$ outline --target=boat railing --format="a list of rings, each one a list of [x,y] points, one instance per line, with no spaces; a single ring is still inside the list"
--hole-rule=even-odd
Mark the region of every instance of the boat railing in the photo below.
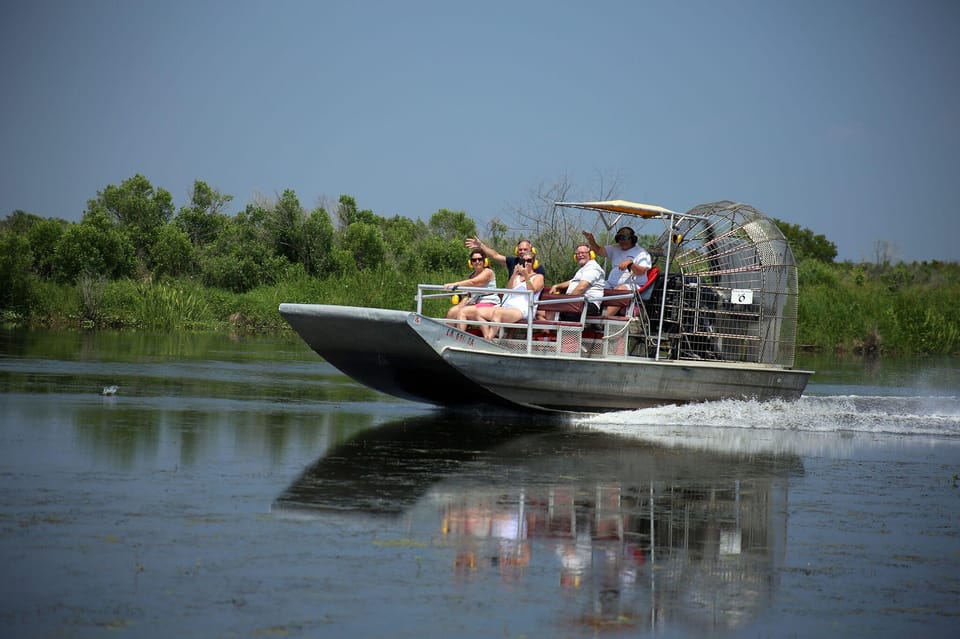
[[[527,296],[528,310],[525,322],[498,322],[486,320],[469,320],[469,324],[478,325],[495,326],[508,329],[517,329],[519,325],[525,327],[526,336],[523,347],[528,354],[534,351],[534,329],[548,331],[558,332],[565,326],[576,326],[577,340],[583,327],[583,314],[580,323],[540,321],[536,320],[537,310],[549,310],[550,306],[567,304],[587,301],[584,296],[563,296],[559,298],[542,299],[535,291],[527,290],[526,291],[507,288],[494,288],[461,286],[448,289],[442,285],[418,284],[416,306],[418,314],[423,314],[423,301],[428,299],[445,298],[463,294],[480,294],[523,295]],[[461,319],[444,318],[434,318],[443,323],[449,324],[464,323]]]

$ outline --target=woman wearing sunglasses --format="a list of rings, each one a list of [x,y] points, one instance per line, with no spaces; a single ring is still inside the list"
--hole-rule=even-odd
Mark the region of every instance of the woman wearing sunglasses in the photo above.
[[[466,321],[477,319],[477,312],[479,308],[496,306],[500,301],[499,295],[495,293],[474,293],[467,295],[463,295],[459,303],[451,307],[445,316],[449,319],[465,320],[463,323],[457,324],[457,329],[466,330]],[[471,251],[469,260],[472,271],[471,276],[466,279],[445,284],[444,287],[449,290],[454,290],[458,287],[484,287],[496,290],[497,286],[495,273],[487,264],[487,260],[482,250],[475,249]]]
[[[472,250],[478,249],[482,251],[485,256],[494,262],[505,266],[508,273],[512,274],[521,255],[529,251],[533,253],[535,258],[534,265],[534,271],[544,276],[547,274],[544,267],[537,257],[537,250],[528,239],[519,239],[514,250],[514,256],[506,256],[500,253],[495,249],[487,246],[477,237],[465,238],[465,246]]]
[[[477,310],[477,318],[485,320],[506,323],[510,323],[526,320],[530,310],[530,296],[519,291],[533,291],[533,300],[537,301],[544,285],[544,276],[534,270],[535,256],[531,251],[521,252],[507,286],[519,292],[505,294],[499,306],[481,308]],[[484,338],[493,339],[498,334],[500,326],[484,325],[480,327]]]

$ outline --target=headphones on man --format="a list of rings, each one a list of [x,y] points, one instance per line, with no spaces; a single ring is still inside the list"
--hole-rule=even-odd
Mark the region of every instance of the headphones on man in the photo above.
[[[624,231],[629,231],[630,234],[631,246],[635,247],[638,242],[638,238],[636,234],[631,227],[624,227],[616,234],[615,238],[624,235]]]
[[[533,269],[535,270],[539,268],[540,264],[537,255],[537,251],[536,247],[531,244],[530,252],[534,255]],[[515,247],[514,254],[515,257],[520,258],[521,252],[518,247]]]
[[[596,259],[596,253],[591,249],[589,252],[589,259],[594,260]],[[576,252],[573,255],[574,262],[578,264],[578,258]]]

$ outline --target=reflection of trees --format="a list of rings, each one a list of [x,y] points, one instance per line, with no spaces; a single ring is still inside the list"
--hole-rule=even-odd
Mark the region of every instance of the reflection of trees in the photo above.
[[[304,472],[275,502],[274,510],[321,514],[326,510],[402,515],[406,526],[438,533],[450,551],[451,574],[455,582],[491,572],[512,587],[551,588],[566,601],[572,598],[577,606],[564,605],[565,622],[591,627],[626,626],[655,632],[668,626],[697,633],[740,628],[764,609],[775,587],[786,544],[786,496],[790,476],[803,471],[798,458],[791,455],[740,454],[680,449],[642,441],[553,428],[513,433],[488,426],[485,439],[474,426],[439,417],[371,430],[333,449]]]
[[[338,444],[359,430],[370,426],[371,416],[353,413],[271,412],[245,410],[242,403],[233,403],[221,410],[208,410],[131,400],[119,397],[93,402],[88,406],[73,410],[70,414],[78,443],[97,460],[109,466],[131,468],[145,461],[156,461],[180,467],[189,467],[202,464],[206,458],[223,454],[224,449],[242,458],[268,458],[274,463],[281,463],[289,450],[297,445],[319,450]]]
[[[106,466],[133,467],[138,463],[155,461],[168,466],[191,466],[227,450],[242,457],[267,458],[276,463],[297,446],[317,451],[345,440],[351,434],[374,425],[378,417],[350,409],[349,403],[366,401],[378,394],[350,382],[332,367],[319,364],[294,336],[249,338],[239,344],[220,334],[50,331],[30,331],[0,331],[0,352],[5,356],[0,392],[13,396],[29,422],[56,427],[69,423],[82,450]],[[100,391],[107,385],[118,385],[119,393],[113,397],[100,397]],[[9,404],[8,419],[17,414]]]

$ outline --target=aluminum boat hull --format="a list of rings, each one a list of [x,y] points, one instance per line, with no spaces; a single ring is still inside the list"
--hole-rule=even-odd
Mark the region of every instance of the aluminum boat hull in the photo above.
[[[408,323],[409,312],[382,309],[328,305],[280,304],[280,314],[315,352],[339,370],[364,385],[387,394],[411,400],[450,406],[467,403],[504,404],[510,403],[487,391],[461,375],[441,358],[438,352],[432,348],[411,329]]]
[[[280,313],[315,352],[350,377],[376,390],[403,398],[446,406],[493,405],[548,410],[583,412],[636,409],[660,405],[728,399],[793,400],[801,396],[811,372],[766,365],[701,361],[671,361],[637,357],[587,358],[514,352],[416,313],[378,309],[325,305],[281,304]]]

